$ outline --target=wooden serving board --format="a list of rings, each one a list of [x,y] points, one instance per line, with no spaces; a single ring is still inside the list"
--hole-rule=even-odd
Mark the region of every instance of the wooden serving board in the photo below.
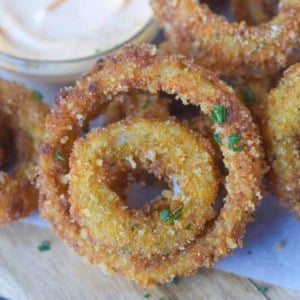
[[[170,299],[174,300],[183,299],[252,299],[300,299],[300,293],[249,279],[236,276],[213,270],[202,270],[196,275],[186,278],[180,278],[176,284],[169,284],[149,289],[142,288],[117,275],[108,276],[102,274],[98,268],[90,265],[66,246],[48,229],[25,224],[15,223],[10,225],[0,227],[0,299],[19,300],[41,300],[78,299],[82,300],[107,299],[122,299],[126,300],[145,299],[144,295],[149,294],[149,300]],[[50,241],[51,247],[50,251],[41,252],[36,248],[45,240]]]

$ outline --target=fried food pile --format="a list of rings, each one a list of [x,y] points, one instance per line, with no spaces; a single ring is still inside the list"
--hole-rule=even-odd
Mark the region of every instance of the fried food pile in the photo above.
[[[134,46],[128,45],[108,56],[74,86],[61,91],[46,123],[47,132],[41,146],[40,167],[41,213],[52,225],[57,234],[61,237],[77,252],[87,257],[94,263],[104,266],[106,270],[116,271],[143,285],[166,282],[178,275],[186,275],[196,271],[201,266],[209,267],[219,258],[230,253],[240,245],[245,228],[262,196],[262,178],[266,170],[260,135],[249,111],[237,97],[234,91],[210,71],[195,64],[189,59],[175,54],[168,56],[158,54],[155,46],[148,45]],[[227,195],[219,213],[214,207],[217,197],[219,181],[211,150],[210,141],[193,132],[189,127],[176,121],[140,118],[126,119],[103,128],[91,131],[87,136],[78,140],[81,130],[106,108],[107,104],[122,100],[126,106],[126,97],[120,97],[123,93],[141,90],[152,94],[162,91],[170,95],[177,94],[174,99],[185,104],[190,103],[212,119],[213,133],[220,147],[228,173],[226,180]],[[135,178],[143,170],[166,181],[170,188],[162,192],[162,196],[139,210],[127,207],[123,191],[127,181]],[[174,193],[172,187],[175,180],[181,192]]]
[[[35,207],[36,191],[27,177],[33,166],[38,169],[38,177],[35,183],[40,193],[39,209],[41,216],[49,222],[56,234],[78,253],[107,272],[117,272],[144,286],[167,282],[175,277],[192,274],[202,267],[210,267],[221,258],[228,255],[241,246],[246,226],[252,220],[256,207],[268,192],[274,194],[300,218],[300,103],[300,67],[299,60],[300,38],[300,0],[264,1],[231,1],[231,7],[239,23],[229,23],[224,17],[216,15],[207,5],[195,0],[153,0],[154,12],[166,35],[166,40],[160,45],[126,45],[105,56],[73,86],[61,89],[55,99],[55,104],[44,123],[45,106],[38,102],[31,103],[30,92],[14,83],[0,82],[0,97],[8,106],[18,94],[18,104],[9,109],[15,113],[8,115],[7,109],[1,108],[0,122],[15,133],[14,147],[21,153],[17,168],[12,177],[15,183],[30,187],[35,195],[25,194],[22,200],[14,195],[19,188],[0,189],[0,216],[2,207],[30,207],[16,214],[12,208],[5,208],[5,220],[12,220],[24,215]],[[139,208],[130,207],[127,200],[129,187],[135,183],[145,183],[149,174],[166,184],[161,194]],[[0,134],[0,164],[6,165],[9,134],[5,129]],[[90,129],[100,115],[104,126]],[[39,163],[36,167],[36,147],[39,142]],[[30,101],[25,109],[21,101]],[[1,87],[13,85],[14,89]]]
[[[220,77],[233,87],[239,97],[249,109],[262,134],[266,156],[270,169],[267,179],[267,190],[275,195],[299,217],[300,192],[299,165],[299,138],[300,134],[299,93],[300,31],[300,0],[263,0],[247,1],[231,0],[231,9],[238,22],[230,23],[222,16],[216,15],[203,1],[185,0],[174,1],[168,0],[153,0],[154,13],[162,25],[166,36],[166,40],[161,47],[161,53],[180,53],[193,58],[196,63],[206,67],[218,73]]]

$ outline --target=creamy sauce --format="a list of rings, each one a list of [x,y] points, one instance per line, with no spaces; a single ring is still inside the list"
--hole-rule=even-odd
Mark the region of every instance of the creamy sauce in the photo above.
[[[5,53],[24,58],[43,60],[66,60],[86,57],[102,51],[108,50],[126,41],[135,35],[145,26],[152,16],[152,11],[150,5],[150,0],[0,0],[0,51]]]

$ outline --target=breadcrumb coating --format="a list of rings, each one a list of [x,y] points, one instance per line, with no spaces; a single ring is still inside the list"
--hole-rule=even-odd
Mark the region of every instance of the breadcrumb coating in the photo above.
[[[105,57],[98,65],[74,86],[62,90],[58,96],[56,104],[46,122],[47,132],[40,149],[40,181],[41,193],[40,208],[42,216],[48,220],[57,234],[63,239],[77,252],[108,271],[115,271],[142,285],[161,283],[168,281],[177,275],[188,275],[196,271],[200,267],[209,267],[220,258],[231,253],[236,247],[241,246],[246,224],[252,219],[252,214],[262,195],[262,178],[266,171],[260,136],[257,127],[253,122],[249,110],[238,100],[234,91],[218,78],[214,73],[194,64],[191,60],[179,55],[163,56],[157,53],[157,47],[145,44],[140,46],[127,45],[114,53]],[[194,240],[164,255],[131,255],[130,251],[114,252],[112,248],[94,244],[90,230],[97,234],[98,227],[93,223],[81,226],[80,222],[88,222],[83,217],[84,212],[78,209],[79,198],[71,199],[69,192],[77,189],[76,184],[69,186],[69,180],[74,180],[74,176],[69,176],[70,167],[69,160],[74,144],[84,126],[102,112],[106,105],[117,95],[132,90],[143,90],[154,94],[161,91],[174,95],[185,104],[189,103],[199,107],[206,114],[211,115],[215,118],[214,129],[222,143],[221,148],[228,173],[225,185],[228,193],[218,216],[209,222],[202,234],[195,236]],[[133,155],[127,159],[131,168],[138,167],[140,163]],[[140,250],[148,252],[155,246],[145,240],[145,249]],[[107,160],[101,158],[94,162],[97,169]],[[78,223],[72,215],[72,210],[81,219]],[[81,163],[77,158],[70,161],[76,166]],[[88,140],[98,134],[97,130],[88,136]],[[92,202],[98,207],[99,199]],[[164,245],[164,250],[168,250],[168,245]],[[170,213],[175,214],[172,206]],[[169,234],[172,235],[171,223]],[[177,239],[172,237],[172,244]],[[61,139],[68,140],[62,144]],[[108,143],[106,149],[113,145]],[[187,239],[190,233],[186,233]]]
[[[202,4],[197,0],[153,0],[152,4],[156,17],[162,24],[166,34],[167,41],[160,48],[163,53],[180,53],[191,57],[199,64],[223,75],[239,77],[256,77],[261,78],[275,73],[299,60],[300,38],[300,0],[281,0],[279,4],[279,13],[271,21],[255,26],[248,26],[245,22],[231,23],[224,18],[213,13],[206,4]]]
[[[16,220],[29,214],[37,207],[38,197],[38,192],[33,183],[33,179],[37,162],[39,143],[44,133],[46,115],[48,111],[48,107],[34,97],[33,92],[18,83],[5,81],[0,79],[0,117],[1,121],[0,146],[2,156],[0,162],[2,168],[7,160],[11,160],[12,148],[16,147],[16,166],[11,175],[3,171],[0,171],[0,223],[5,223]]]
[[[300,64],[296,64],[288,69],[285,73],[278,86],[272,90],[266,102],[265,113],[262,122],[262,131],[266,146],[267,155],[271,168],[268,178],[271,191],[282,200],[282,202],[290,207],[300,219],[300,100]]]

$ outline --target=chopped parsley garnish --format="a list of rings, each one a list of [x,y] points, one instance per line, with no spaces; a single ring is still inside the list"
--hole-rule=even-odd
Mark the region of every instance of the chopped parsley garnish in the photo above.
[[[255,100],[255,95],[251,89],[247,85],[243,85],[241,89],[242,89],[242,100],[247,104],[252,104]]]
[[[37,90],[32,90],[32,94],[33,98],[39,101],[42,101],[43,97],[43,95]]]
[[[214,132],[213,134],[213,138],[216,143],[220,145],[222,145],[222,142],[220,138],[218,133]]]
[[[125,255],[125,253],[130,253],[130,250],[128,248],[124,247],[123,246],[122,251]]]
[[[45,241],[47,240],[43,241],[40,245],[39,247],[38,245],[38,249],[41,253],[42,252],[50,250],[50,245],[49,241]]]
[[[138,226],[135,224],[133,225],[132,225],[130,229],[132,232],[136,230]]]
[[[181,214],[184,207],[184,205],[181,205],[178,209],[177,208],[172,216],[171,214],[171,225],[174,225],[175,221],[178,219]]]
[[[168,207],[166,208],[165,208],[161,211],[160,211],[159,215],[162,220],[166,222],[167,221],[169,220],[171,215],[170,210],[170,208]]]
[[[144,102],[141,106],[142,109],[146,109],[149,105],[150,103],[151,102],[148,101]]]
[[[266,295],[266,294],[268,290],[268,288],[266,287],[257,286],[257,289],[261,294]]]
[[[64,159],[61,155],[59,151],[60,150],[55,150],[54,155],[55,155],[55,159],[59,161],[64,161]]]
[[[190,230],[192,226],[192,224],[188,224],[185,228],[185,230]]]
[[[169,220],[171,225],[174,225],[176,220],[178,219],[181,214],[184,207],[184,205],[182,205],[173,212],[175,213],[171,213],[170,211],[170,208],[168,207],[160,211],[159,215],[162,220],[166,222]]]
[[[226,115],[226,110],[225,106],[214,105],[210,115],[210,117],[214,122],[219,123],[223,123],[225,121]]]
[[[145,300],[146,299],[150,298],[151,294],[148,293],[144,295]]]
[[[170,298],[165,296],[161,297],[160,296],[159,300],[170,300]]]
[[[229,149],[233,150],[234,152],[238,152],[242,151],[242,147],[240,146],[236,146],[236,143],[240,141],[241,137],[239,133],[237,133],[230,135],[228,138],[229,145]]]
[[[95,54],[101,54],[102,51],[98,48],[96,49],[95,50]]]

